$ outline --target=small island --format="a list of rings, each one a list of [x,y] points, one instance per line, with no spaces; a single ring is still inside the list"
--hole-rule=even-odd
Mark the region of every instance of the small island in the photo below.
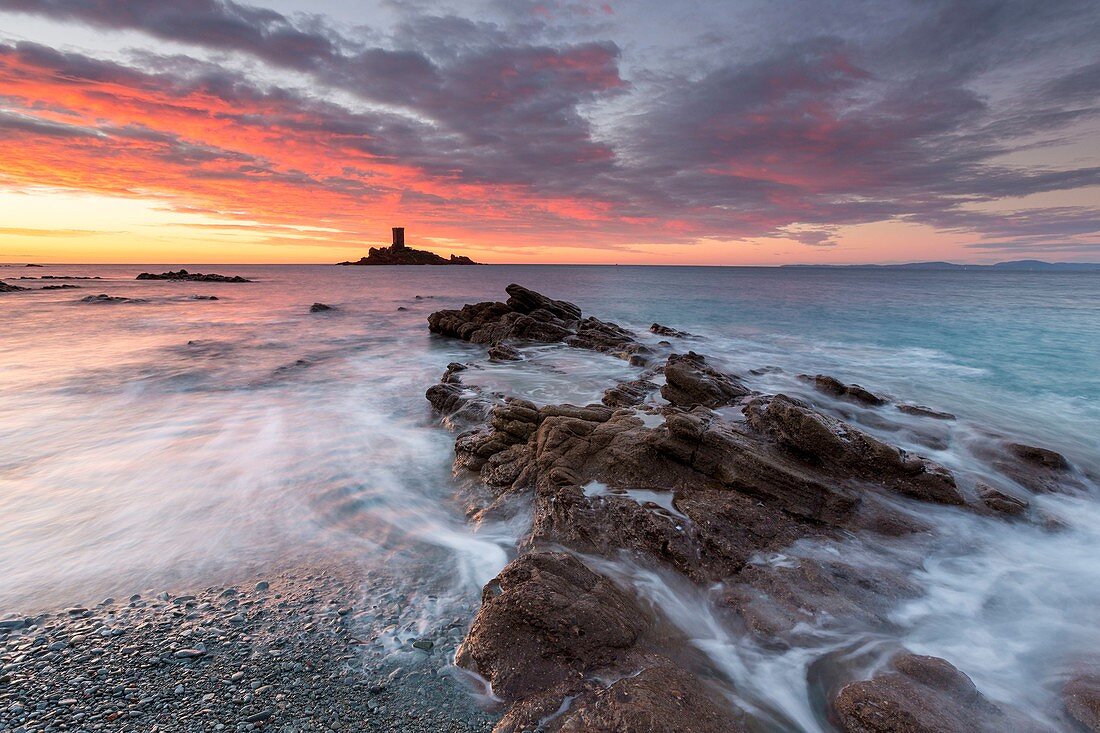
[[[474,265],[479,264],[465,256],[451,254],[449,259],[429,251],[410,248],[404,244],[404,227],[393,227],[392,232],[392,244],[388,247],[371,247],[367,256],[357,261],[347,261],[336,264],[343,266],[390,265]]]

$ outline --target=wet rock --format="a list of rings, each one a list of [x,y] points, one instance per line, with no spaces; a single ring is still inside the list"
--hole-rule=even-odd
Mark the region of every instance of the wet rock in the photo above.
[[[184,269],[177,271],[171,271],[157,274],[145,272],[138,275],[137,280],[195,281],[201,282],[246,283],[252,281],[240,276],[227,276],[216,274],[191,273]]]
[[[606,578],[591,571],[575,557],[561,553],[532,552],[513,560],[484,590],[481,607],[455,658],[459,665],[474,670],[492,682],[494,693],[509,702],[568,683],[582,684],[584,672],[611,663],[622,651],[636,644],[651,619],[627,594]]]
[[[605,390],[602,400],[603,404],[613,407],[622,407],[641,405],[648,396],[657,389],[657,385],[645,378],[617,384]]]
[[[1100,674],[1080,674],[1070,680],[1063,688],[1062,695],[1066,711],[1072,718],[1086,730],[1092,733],[1100,733]]]
[[[581,309],[574,304],[564,301],[552,299],[518,284],[511,284],[505,289],[509,297],[507,303],[514,311],[525,314],[529,314],[539,311],[545,311],[558,318],[567,321],[575,321],[581,319]]]
[[[430,332],[480,344],[497,344],[509,339],[521,339],[551,343],[561,342],[575,347],[613,353],[624,358],[645,353],[645,347],[635,341],[633,334],[615,324],[601,321],[591,317],[583,319],[580,308],[569,302],[553,299],[513,283],[506,288],[509,297],[506,303],[486,302],[466,305],[457,310],[443,310],[432,313],[428,319]]]
[[[874,483],[901,494],[925,501],[956,505],[965,504],[964,499],[949,471],[929,460],[882,442],[851,426],[812,410],[805,404],[781,394],[753,399],[744,410],[748,423],[761,432],[771,435],[777,442],[808,463],[830,473],[844,475]]]
[[[986,506],[993,511],[1011,516],[1018,516],[1023,514],[1027,511],[1029,503],[980,481],[976,486],[979,497]]]
[[[40,290],[48,291],[55,290],[80,289],[81,286],[74,285],[66,283],[67,284],[53,285],[46,285],[40,288]]]
[[[676,354],[670,355],[664,368],[666,383],[661,389],[661,395],[672,404],[684,407],[692,407],[698,405],[712,408],[733,404],[751,391],[731,376],[718,371],[707,364],[705,357],[690,351],[685,355]]]
[[[1026,730],[1016,726],[1005,713],[979,693],[970,679],[948,662],[939,658],[903,653],[892,660],[894,671],[880,673],[870,680],[848,684],[837,695],[832,704],[836,721],[845,733],[1002,733],[1009,730]]]
[[[879,568],[858,567],[839,561],[827,561],[795,557],[785,558],[778,564],[754,564],[744,570],[723,597],[723,604],[738,614],[749,630],[765,640],[784,638],[799,628],[817,627],[821,622],[833,618],[852,619],[863,625],[881,626],[887,623],[888,615],[900,602],[919,597],[920,588],[908,580],[903,572],[894,572]]]
[[[678,330],[674,328],[657,323],[653,323],[650,327],[651,332],[657,335],[676,338],[688,338],[692,336],[690,333]]]
[[[848,400],[869,406],[879,406],[885,404],[886,400],[855,384],[847,385],[830,376],[820,374],[815,376],[805,375],[799,375],[799,379],[812,383],[818,391],[836,398]]]
[[[10,292],[25,291],[29,289],[27,288],[10,284],[0,281],[0,293],[8,293]]]
[[[611,733],[747,733],[748,729],[734,710],[724,703],[722,697],[706,687],[693,675],[669,662],[649,667],[583,697],[561,716],[560,732],[565,733],[589,733],[597,731]]]
[[[506,344],[500,343],[491,345],[488,351],[488,356],[491,361],[518,361],[523,359],[518,350]]]
[[[320,302],[316,302],[311,305],[309,309],[310,313],[326,312],[335,310],[334,307]]]
[[[1072,465],[1062,454],[1044,448],[1018,443],[1009,443],[1004,446],[1002,452],[993,452],[992,463],[995,468],[1027,489],[1037,493],[1059,493],[1072,490],[1080,490],[1084,488],[1080,481],[1074,474]]]
[[[925,406],[910,404],[897,404],[896,408],[900,411],[906,414],[930,418],[940,420],[955,420],[956,416],[950,413],[934,410]]]

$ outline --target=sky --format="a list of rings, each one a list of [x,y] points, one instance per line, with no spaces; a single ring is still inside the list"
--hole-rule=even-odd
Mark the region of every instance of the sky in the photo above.
[[[406,226],[408,245],[493,263],[533,262],[747,265],[924,261],[987,262],[1027,258],[1100,262],[1100,5],[1094,0],[782,0],[310,0],[0,0],[0,261],[158,263],[333,262],[361,256],[369,246],[388,243],[390,226]]]

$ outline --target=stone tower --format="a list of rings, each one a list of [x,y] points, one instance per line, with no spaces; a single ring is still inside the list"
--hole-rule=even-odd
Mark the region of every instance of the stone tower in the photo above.
[[[404,234],[404,227],[392,227],[392,249],[397,250],[401,250],[405,249]]]

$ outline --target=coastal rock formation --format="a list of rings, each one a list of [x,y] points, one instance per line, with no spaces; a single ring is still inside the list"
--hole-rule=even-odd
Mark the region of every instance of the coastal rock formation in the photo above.
[[[310,313],[315,313],[326,312],[336,310],[333,306],[318,302],[313,303],[309,309]]]
[[[599,405],[539,404],[478,388],[479,366],[453,363],[425,396],[456,434],[454,471],[480,487],[466,495],[468,515],[475,521],[532,510],[530,528],[519,543],[520,554],[484,589],[482,605],[456,660],[489,680],[508,708],[496,731],[741,731],[745,713],[708,688],[702,673],[712,668],[697,661],[672,623],[627,580],[634,571],[672,578],[699,593],[711,588],[710,603],[724,624],[766,646],[786,646],[822,624],[853,623],[885,630],[898,603],[919,597],[922,589],[908,578],[913,567],[870,567],[846,558],[840,544],[857,534],[877,544],[936,533],[919,515],[929,504],[1007,518],[1025,516],[1027,502],[986,485],[965,494],[946,467],[890,444],[807,403],[782,394],[759,394],[700,354],[687,351],[646,367],[636,378],[608,386]],[[841,689],[831,712],[845,733],[953,733],[957,731],[1032,730],[1028,721],[983,699],[966,676],[943,660],[906,655],[894,659],[891,670]],[[654,353],[626,329],[583,314],[577,306],[512,284],[507,302],[485,302],[433,313],[427,318],[431,332],[486,346],[499,359],[506,339],[544,341],[650,361]],[[1025,447],[998,454],[1054,481],[1072,469],[1055,454]],[[821,376],[809,379],[828,396],[877,407],[886,401],[859,387]],[[817,555],[785,556],[800,544],[828,548]]]
[[[191,273],[184,269],[177,271],[170,271],[158,274],[145,272],[138,275],[137,280],[193,281],[198,282],[243,283],[253,282],[241,276],[227,276],[216,274]]]
[[[19,286],[13,285],[0,281],[0,293],[4,293],[22,291],[28,290],[29,289]]]

